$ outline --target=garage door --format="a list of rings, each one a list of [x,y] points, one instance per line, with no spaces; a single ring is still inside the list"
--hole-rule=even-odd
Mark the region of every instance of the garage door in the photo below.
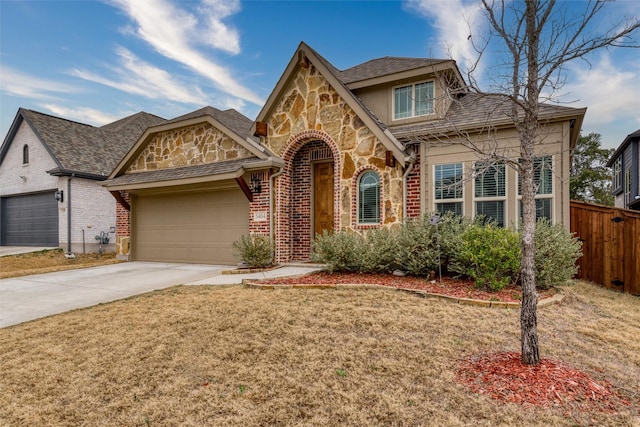
[[[249,224],[249,203],[242,191],[233,189],[172,195],[137,196],[133,204],[134,227],[132,235],[133,250],[132,257],[137,260],[175,262],[236,264],[238,260],[232,255],[232,243],[244,234],[248,234]]]
[[[55,199],[54,192],[48,192],[2,198],[0,210],[2,215],[1,226],[2,245],[13,246],[44,246],[55,247],[59,246],[58,223],[58,203]]]

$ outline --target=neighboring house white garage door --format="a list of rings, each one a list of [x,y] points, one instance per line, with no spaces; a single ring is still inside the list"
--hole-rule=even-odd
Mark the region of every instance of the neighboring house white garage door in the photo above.
[[[44,246],[55,247],[59,246],[58,221],[58,203],[55,199],[55,191],[25,195],[6,197],[2,198],[0,207],[2,228],[0,232],[2,245],[11,246]]]
[[[136,197],[133,203],[132,258],[136,260],[219,264],[234,264],[238,262],[232,252],[232,243],[249,230],[249,202],[241,190],[234,189],[169,195],[144,195]]]

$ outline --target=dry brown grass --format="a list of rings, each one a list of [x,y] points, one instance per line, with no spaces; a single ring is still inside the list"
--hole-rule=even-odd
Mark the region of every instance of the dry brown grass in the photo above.
[[[52,272],[72,269],[92,267],[100,265],[112,264],[119,262],[115,258],[115,253],[107,253],[101,256],[96,253],[82,254],[76,254],[76,259],[67,259],[62,249],[54,249],[16,255],[13,255],[0,257],[0,279]]]
[[[518,311],[463,306],[389,290],[260,290],[237,287],[178,287],[52,317],[0,330],[0,425],[112,426],[239,425],[328,425],[483,426],[515,425],[519,426],[592,425],[629,426],[640,424],[640,339],[640,299],[581,283],[565,289],[567,297],[563,303],[539,309],[539,328],[543,357],[555,358],[614,383],[631,403],[617,414],[581,413],[567,407],[544,409],[505,404],[471,392],[454,381],[458,362],[473,353],[518,350]]]

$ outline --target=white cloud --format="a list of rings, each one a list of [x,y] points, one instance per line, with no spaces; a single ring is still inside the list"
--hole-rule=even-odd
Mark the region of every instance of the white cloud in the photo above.
[[[101,111],[86,107],[69,108],[54,104],[41,104],[41,107],[47,110],[54,115],[87,124],[90,124],[98,126],[113,122],[121,118],[120,116],[115,116]]]
[[[36,99],[54,99],[58,97],[53,94],[62,94],[75,93],[79,92],[79,88],[52,80],[39,78],[8,67],[0,66],[0,91],[8,95]]]
[[[615,120],[629,120],[633,131],[640,123],[640,90],[637,85],[640,80],[640,60],[631,60],[633,53],[618,64],[613,61],[610,53],[605,52],[594,62],[591,68],[578,62],[573,62],[568,71],[569,81],[563,89],[565,95],[560,99],[565,102],[574,101],[577,105],[589,107],[585,120],[591,128],[597,128]]]
[[[230,70],[212,61],[202,52],[196,48],[199,44],[213,47],[235,55],[240,52],[238,32],[236,30],[223,24],[222,20],[239,10],[239,3],[235,0],[229,3],[220,1],[206,0],[201,3],[200,11],[207,10],[204,14],[207,18],[203,24],[195,15],[173,3],[165,0],[107,0],[111,4],[125,12],[138,26],[133,29],[133,33],[148,43],[160,54],[184,65],[196,73],[209,79],[222,91],[230,95],[258,105],[262,104],[263,100],[251,90],[237,82]]]
[[[116,78],[109,78],[81,69],[72,69],[71,74],[77,77],[114,88],[131,94],[143,96],[150,99],[167,99],[177,102],[199,105],[208,104],[208,99],[199,87],[189,87],[179,84],[168,72],[142,60],[125,48],[119,47],[115,50],[119,58],[120,67],[113,67],[111,71],[115,72]]]
[[[469,69],[476,61],[478,54],[474,49],[472,37],[479,37],[478,33],[480,22],[478,18],[481,13],[481,3],[467,0],[408,0],[406,4],[409,9],[415,11],[429,20],[430,26],[437,30],[437,39],[443,54],[449,55],[460,64],[463,69]]]

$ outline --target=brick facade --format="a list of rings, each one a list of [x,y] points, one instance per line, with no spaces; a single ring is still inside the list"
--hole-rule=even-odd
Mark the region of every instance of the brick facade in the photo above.
[[[406,208],[407,218],[414,218],[418,217],[422,214],[421,203],[422,189],[421,191],[420,162],[420,157],[418,156],[413,168],[413,169],[408,176],[406,181],[407,187],[407,206]]]
[[[253,202],[250,202],[249,209],[249,232],[253,235],[269,235],[270,231],[270,219],[269,205],[270,181],[271,171],[263,171],[261,172],[253,172],[250,174],[250,178],[255,176],[260,179],[261,185],[261,193],[253,193]]]

